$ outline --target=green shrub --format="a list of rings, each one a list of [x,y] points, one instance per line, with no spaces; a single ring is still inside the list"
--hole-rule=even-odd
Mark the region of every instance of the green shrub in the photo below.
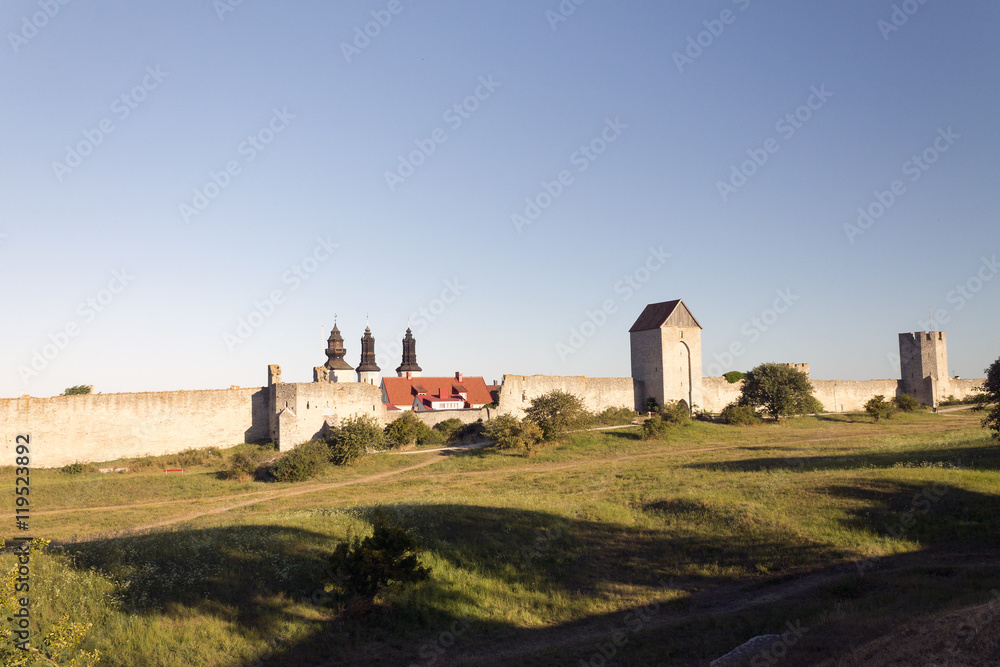
[[[89,472],[92,468],[92,466],[87,466],[76,461],[75,463],[64,466],[60,468],[60,471],[67,474],[81,474],[85,472]]]
[[[660,413],[654,413],[651,417],[644,421],[642,425],[642,438],[645,440],[660,439],[665,440],[670,426],[663,418]]]
[[[794,410],[795,414],[818,414],[824,412],[824,408],[821,402],[811,394],[808,395],[801,397],[797,403]]]
[[[397,449],[401,447],[410,446],[415,444],[419,435],[423,429],[429,429],[412,411],[408,411],[387,425],[384,430],[385,442],[389,448]]]
[[[720,421],[725,424],[731,425],[748,426],[761,424],[763,420],[753,407],[748,405],[741,405],[734,403],[730,403],[720,412]]]
[[[446,442],[453,442],[456,433],[463,427],[463,423],[458,418],[449,418],[435,425],[433,429],[440,433]]]
[[[441,445],[445,443],[445,438],[440,432],[424,425],[423,431],[417,435],[416,444],[421,446],[432,445]]]
[[[684,401],[670,401],[661,408],[659,413],[663,420],[669,425],[682,425],[690,422],[690,411]]]
[[[634,410],[624,407],[610,407],[595,416],[596,423],[609,426],[614,425],[625,425],[630,424],[636,417]]]
[[[164,463],[164,465],[184,468],[207,464],[220,461],[224,458],[220,449],[216,447],[210,447],[208,448],[189,448],[169,457]]]
[[[524,449],[530,452],[531,448],[542,439],[542,433],[540,427],[532,421],[527,419],[521,420],[511,415],[501,415],[489,421],[486,425],[483,435],[493,441],[496,448],[501,449]]]
[[[867,401],[864,407],[866,412],[873,417],[876,422],[880,421],[883,418],[891,418],[895,411],[893,403],[885,401],[885,395],[877,395]]]
[[[659,404],[655,397],[650,396],[647,399],[645,406],[645,412],[659,412]]]
[[[893,405],[899,410],[903,412],[911,412],[920,409],[921,405],[913,396],[904,393],[897,396],[892,399]]]
[[[464,424],[455,432],[449,442],[476,442],[481,441],[484,437],[485,425],[482,419],[479,419],[475,422]]]
[[[373,534],[363,539],[352,537],[338,544],[329,558],[330,572],[332,583],[325,586],[326,592],[333,592],[339,602],[353,603],[354,610],[370,608],[370,604],[384,587],[417,582],[427,579],[430,570],[420,565],[419,559],[422,549],[415,538],[393,522],[382,511],[377,511],[372,518]]]
[[[294,482],[305,481],[318,475],[326,468],[330,460],[330,450],[328,444],[322,440],[311,440],[299,445],[272,463],[269,470],[277,482]]]
[[[730,371],[722,375],[729,383],[734,384],[745,378],[745,373],[738,371]]]
[[[222,476],[229,479],[254,479],[262,477],[263,466],[275,453],[272,447],[252,446],[238,449],[229,459],[227,468]]]
[[[347,465],[358,459],[368,451],[380,451],[385,449],[385,440],[383,431],[375,418],[368,415],[363,415],[355,417],[344,419],[340,427],[332,429],[328,437],[330,460],[337,465]]]

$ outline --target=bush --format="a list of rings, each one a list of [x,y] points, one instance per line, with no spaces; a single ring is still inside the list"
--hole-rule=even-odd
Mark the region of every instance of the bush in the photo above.
[[[824,412],[824,408],[821,402],[811,394],[803,396],[798,402],[795,408],[795,414],[818,414]]]
[[[411,410],[387,425],[384,430],[385,442],[388,447],[396,449],[416,444],[418,437],[424,430],[430,430]]]
[[[60,396],[85,395],[92,393],[92,385],[79,385],[75,386],[66,388]]]
[[[683,401],[670,401],[661,408],[659,413],[664,422],[670,425],[682,425],[690,422],[690,411],[687,406]]]
[[[645,407],[645,412],[659,412],[659,404],[655,397],[650,396],[647,399]]]
[[[722,375],[730,384],[734,384],[745,378],[745,374],[739,371],[731,371],[726,373]]]
[[[274,455],[274,450],[269,447],[254,447],[248,448],[241,448],[230,457],[227,470],[221,476],[231,479],[256,479],[262,477],[261,473],[265,463]]]
[[[483,439],[485,430],[485,425],[481,418],[476,421],[468,424],[463,424],[459,429],[455,431],[450,442],[456,443],[461,442],[475,442]]]
[[[167,465],[186,468],[198,465],[204,465],[215,461],[219,461],[224,457],[221,451],[218,447],[200,448],[190,448],[178,453],[167,459],[163,464]]]
[[[519,449],[523,448],[526,452],[530,452],[533,446],[542,440],[542,430],[532,421],[527,419],[521,420],[511,415],[501,415],[489,421],[485,426],[484,435],[494,441],[496,449]]]
[[[761,424],[763,420],[752,406],[731,403],[724,408],[720,414],[720,420],[725,424],[743,426],[749,426]]]
[[[643,422],[642,427],[642,438],[645,440],[660,439],[665,440],[670,426],[663,418],[660,413],[654,413],[650,418]]]
[[[911,412],[920,409],[921,405],[913,396],[904,393],[897,396],[892,399],[893,405],[899,410],[903,412]]]
[[[343,420],[341,427],[332,429],[329,435],[328,440],[331,461],[337,465],[348,465],[362,456],[369,450],[378,451],[385,449],[385,440],[383,431],[375,418],[368,415],[363,415]]]
[[[445,443],[445,439],[440,432],[424,425],[423,432],[419,433],[416,440],[416,444],[421,446],[430,445],[440,445]]]
[[[867,401],[864,407],[866,412],[873,417],[876,422],[880,421],[883,418],[891,418],[895,411],[893,403],[885,401],[885,395],[877,395]]]
[[[435,425],[433,429],[439,432],[446,442],[453,442],[453,439],[458,431],[463,427],[463,423],[458,418],[450,418]]]
[[[624,407],[609,407],[594,417],[596,423],[607,426],[616,425],[625,425],[630,424],[636,417],[634,410]]]
[[[75,463],[64,466],[60,469],[61,472],[67,474],[81,474],[92,470],[92,466],[85,465],[76,461]]]
[[[428,577],[429,569],[420,565],[419,556],[422,550],[416,539],[402,528],[392,522],[386,514],[378,510],[372,517],[373,534],[363,539],[354,537],[338,544],[329,558],[330,569],[333,583],[326,586],[326,590],[335,594],[340,601],[353,602],[355,610],[371,603],[381,590],[388,586],[422,581]]]
[[[584,407],[582,401],[578,396],[558,390],[554,390],[532,400],[531,405],[525,411],[526,418],[536,423],[541,428],[544,440],[552,440],[565,431],[585,425],[589,421],[589,416]]]
[[[275,461],[270,467],[270,471],[277,482],[292,482],[305,481],[319,475],[330,462],[330,450],[328,444],[322,440],[311,440],[299,445]]]

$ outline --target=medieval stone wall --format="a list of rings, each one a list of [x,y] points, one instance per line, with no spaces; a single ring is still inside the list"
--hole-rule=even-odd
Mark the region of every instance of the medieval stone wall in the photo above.
[[[530,376],[504,375],[500,394],[498,414],[510,414],[520,418],[524,416],[524,409],[530,406],[533,399],[555,390],[559,390],[579,396],[588,411],[600,412],[609,407],[626,407],[634,410],[635,400],[634,384],[632,378],[590,378],[583,376],[548,376],[536,375]]]
[[[387,412],[379,387],[364,383],[345,383],[316,382],[312,383],[284,383],[267,387],[273,394],[273,409],[270,420],[270,439],[278,443],[281,450],[287,450],[298,444],[322,435],[327,419],[337,426],[343,418],[361,415],[371,415],[383,426],[387,420]]]
[[[269,436],[267,388],[79,395],[47,398],[0,399],[0,450],[5,461],[14,461],[15,438],[20,434],[31,434],[31,466],[55,467],[77,462],[107,461],[119,458],[176,453],[190,448],[229,447],[240,443],[267,440]]]

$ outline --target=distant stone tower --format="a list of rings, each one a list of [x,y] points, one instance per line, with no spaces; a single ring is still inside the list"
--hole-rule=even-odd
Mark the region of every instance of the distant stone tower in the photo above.
[[[648,398],[653,397],[661,406],[666,402],[683,400],[688,407],[702,406],[702,371],[701,326],[681,299],[647,305],[630,329],[631,370],[635,388],[636,411],[644,411]]]
[[[901,387],[903,392],[912,395],[923,404],[936,407],[941,400],[945,399],[950,392],[950,379],[948,373],[946,334],[942,331],[899,333],[899,350],[901,373]]]
[[[409,326],[402,341],[402,364],[396,369],[397,377],[419,377],[422,370],[417,363],[416,358],[415,345],[415,341]]]
[[[343,339],[335,321],[335,323],[328,341],[328,346],[325,353],[328,359],[324,366],[328,371],[329,381],[336,382],[351,382],[354,378],[354,370],[349,363],[344,360],[346,353],[346,349],[343,344]]]
[[[365,333],[361,340],[361,364],[356,368],[358,382],[371,384],[377,386],[380,384],[380,367],[376,364],[375,345],[375,341],[370,331],[370,328],[366,326]]]

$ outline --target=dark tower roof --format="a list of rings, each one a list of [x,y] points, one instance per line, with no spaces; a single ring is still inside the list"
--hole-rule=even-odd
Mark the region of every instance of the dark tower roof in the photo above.
[[[415,347],[415,342],[409,326],[402,341],[402,363],[396,370],[397,373],[413,372],[420,372],[423,370],[417,365]]]
[[[328,346],[325,353],[328,359],[324,366],[331,370],[353,370],[349,363],[344,360],[346,353],[346,349],[343,344],[343,339],[337,325],[335,324],[328,340]]]
[[[629,331],[630,333],[641,331],[658,329],[664,325],[679,327],[693,327],[702,328],[693,315],[681,299],[647,305]]]
[[[369,327],[366,327],[365,333],[361,340],[361,362],[355,371],[359,372],[372,371],[380,371],[381,369],[377,366],[375,358],[375,341],[371,334]]]

